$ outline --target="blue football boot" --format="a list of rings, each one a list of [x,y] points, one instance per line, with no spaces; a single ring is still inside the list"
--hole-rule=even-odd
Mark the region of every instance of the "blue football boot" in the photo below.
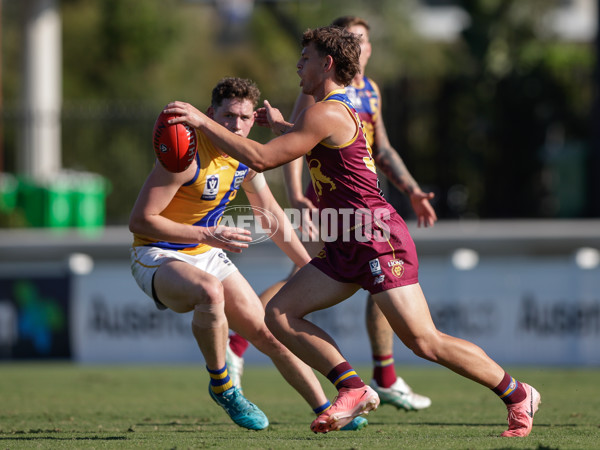
[[[215,394],[209,384],[209,394],[214,401],[223,408],[233,421],[238,425],[245,428],[253,430],[261,430],[267,428],[269,424],[268,418],[258,407],[244,397],[240,390],[235,386],[221,394]]]

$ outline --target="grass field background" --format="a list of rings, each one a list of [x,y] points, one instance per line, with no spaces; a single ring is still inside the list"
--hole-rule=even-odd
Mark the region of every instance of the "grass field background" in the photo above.
[[[221,408],[211,401],[207,392],[208,376],[203,366],[82,366],[70,364],[0,363],[0,448],[160,448],[237,448],[290,449],[311,448],[372,449],[395,448],[418,449],[600,449],[600,369],[510,368],[512,375],[535,386],[542,394],[542,404],[535,418],[533,431],[528,438],[500,438],[499,434],[506,428],[506,408],[490,391],[442,368],[431,366],[399,367],[399,372],[417,391],[432,397],[433,405],[425,411],[407,413],[386,405],[369,415],[369,426],[357,432],[338,432],[315,436],[308,427],[314,416],[309,407],[272,366],[247,366],[243,380],[244,393],[267,414],[272,425],[266,430],[257,432],[245,430],[233,424]],[[370,367],[357,367],[359,373],[367,382],[370,378]],[[333,398],[335,392],[328,382],[319,376],[328,395]]]

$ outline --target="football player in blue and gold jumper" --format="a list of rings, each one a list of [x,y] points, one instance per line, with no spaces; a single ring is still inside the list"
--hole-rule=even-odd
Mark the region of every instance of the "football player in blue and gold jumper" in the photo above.
[[[264,413],[244,397],[242,391],[231,382],[226,365],[226,350],[229,328],[240,334],[271,359],[287,381],[296,389],[318,416],[331,406],[313,371],[278,341],[265,325],[263,307],[256,293],[223,251],[239,253],[248,246],[250,232],[241,228],[218,225],[225,209],[240,187],[244,189],[252,209],[274,219],[279,225],[270,238],[298,265],[302,266],[309,262],[309,255],[291,228],[289,221],[271,193],[263,175],[221,152],[202,133],[198,132],[198,151],[194,162],[181,173],[168,172],[161,164],[156,164],[143,185],[132,211],[129,226],[135,238],[130,251],[132,273],[139,286],[155,303],[158,309],[170,309],[178,313],[193,312],[192,325],[193,334],[204,357],[210,377],[209,394],[216,403],[223,407],[235,423],[242,427],[258,430],[266,428],[269,423]],[[255,121],[260,92],[252,81],[238,78],[223,78],[213,90],[211,104],[206,114],[233,133],[247,137]]]

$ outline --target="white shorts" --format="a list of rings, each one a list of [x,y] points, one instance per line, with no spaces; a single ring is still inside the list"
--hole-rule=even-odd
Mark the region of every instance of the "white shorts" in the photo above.
[[[148,246],[130,247],[131,271],[133,276],[140,288],[151,298],[155,301],[157,308],[162,310],[167,309],[160,301],[157,297],[153,288],[153,278],[156,271],[161,264],[167,260],[172,259],[180,260],[214,276],[222,281],[238,269],[221,249],[214,248],[204,253],[197,255],[190,255],[171,250],[167,250],[156,247]]]

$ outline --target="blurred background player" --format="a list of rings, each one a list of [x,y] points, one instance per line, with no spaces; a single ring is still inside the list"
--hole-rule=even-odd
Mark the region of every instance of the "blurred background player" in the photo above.
[[[429,201],[434,197],[434,193],[424,193],[410,173],[396,150],[391,146],[381,113],[382,108],[380,91],[376,83],[365,75],[365,70],[371,55],[371,44],[369,38],[369,26],[366,20],[355,16],[344,16],[333,20],[332,25],[341,27],[359,36],[361,49],[360,62],[360,70],[346,89],[346,94],[360,116],[368,141],[371,146],[374,162],[396,188],[409,196],[411,204],[417,218],[417,226],[432,227],[438,218]],[[393,356],[393,346],[394,332],[376,304],[369,294],[366,305],[366,326],[372,351],[373,371],[370,385],[379,394],[382,404],[388,404],[407,411],[424,409],[431,405],[431,401],[428,397],[414,393],[408,384],[396,374]],[[308,224],[310,228],[303,233],[310,238],[302,240],[311,256],[316,256],[324,244],[315,237],[315,228],[311,226],[310,211],[317,209],[317,197],[311,182],[303,191],[302,174],[304,163],[301,157],[284,166],[286,188],[289,201],[292,207],[303,212],[303,224]],[[247,341],[234,333],[230,337],[227,359],[231,377],[240,387],[243,370],[243,355],[248,345]],[[301,112],[307,107],[314,104],[313,96],[300,93],[297,99],[289,121],[293,124]],[[282,281],[275,284],[260,295],[261,300],[265,305],[286,281]],[[299,270],[297,265],[292,272]]]
[[[243,229],[218,225],[224,209],[242,186],[251,205],[272,212],[280,225],[271,238],[298,266],[306,264],[311,259],[295,234],[289,242],[284,239],[284,230],[291,225],[274,198],[262,174],[224,154],[199,131],[197,156],[191,166],[181,173],[171,173],[157,163],[143,185],[130,216],[130,229],[134,234],[134,241],[130,252],[132,273],[141,289],[152,299],[160,310],[170,309],[178,313],[193,311],[192,332],[205,359],[210,378],[209,392],[212,399],[224,409],[236,424],[245,428],[258,430],[266,428],[269,423],[264,413],[244,397],[229,375],[225,358],[228,326],[247,339],[258,349],[270,357],[283,376],[311,406],[317,416],[331,406],[311,368],[304,364],[275,338],[264,323],[264,308],[255,292],[222,250],[240,253],[251,239]],[[255,109],[261,93],[252,81],[236,78],[224,78],[214,88],[208,115],[233,134],[246,137],[254,124]],[[349,429],[359,429],[367,423],[364,418],[349,424]]]

